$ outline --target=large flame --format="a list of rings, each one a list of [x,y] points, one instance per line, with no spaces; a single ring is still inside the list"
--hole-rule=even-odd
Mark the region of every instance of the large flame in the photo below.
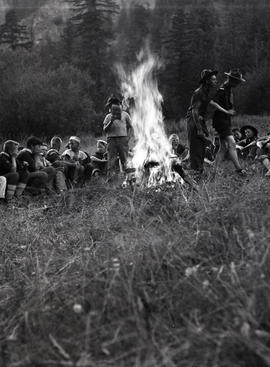
[[[129,72],[125,71],[121,65],[116,66],[121,79],[122,91],[125,99],[133,99],[135,104],[131,107],[130,112],[135,139],[135,145],[133,149],[133,156],[131,159],[131,166],[136,169],[136,181],[148,186],[154,186],[173,181],[181,180],[178,174],[172,171],[171,167],[172,161],[172,152],[171,145],[166,135],[164,127],[164,121],[162,111],[162,104],[163,98],[158,89],[157,81],[154,76],[155,71],[159,68],[160,64],[157,58],[148,51],[142,51],[138,57],[138,65],[133,71]]]

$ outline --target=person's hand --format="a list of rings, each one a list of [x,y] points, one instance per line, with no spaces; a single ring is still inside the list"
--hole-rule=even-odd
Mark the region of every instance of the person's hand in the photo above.
[[[229,111],[228,109],[228,115],[233,116],[237,115],[236,114],[236,111],[234,109],[230,109]]]
[[[80,162],[78,161],[75,162],[75,167],[78,168],[80,167]]]
[[[202,128],[197,128],[197,136],[199,137],[203,137],[204,139],[205,135],[205,134]]]

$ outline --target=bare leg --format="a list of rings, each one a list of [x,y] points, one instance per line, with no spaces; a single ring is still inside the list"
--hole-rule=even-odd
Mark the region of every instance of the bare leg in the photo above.
[[[237,170],[241,170],[242,168],[239,162],[238,156],[236,148],[236,144],[233,136],[231,134],[229,137],[228,135],[225,139],[228,145],[228,153],[229,157],[233,163],[234,165]]]
[[[262,161],[262,163],[267,170],[266,174],[264,175],[269,176],[270,176],[270,162],[269,158],[264,158]]]
[[[220,139],[220,146],[216,156],[214,168],[215,174],[217,171],[217,170],[221,163],[224,159],[227,149],[227,144],[226,140],[222,139]]]

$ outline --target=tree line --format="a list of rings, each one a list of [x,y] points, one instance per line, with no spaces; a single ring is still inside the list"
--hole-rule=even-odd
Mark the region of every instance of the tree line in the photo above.
[[[0,27],[0,45],[1,49],[0,72],[1,91],[0,102],[0,133],[14,136],[24,132],[49,134],[63,131],[72,132],[83,130],[96,134],[101,132],[105,101],[109,94],[119,89],[119,82],[114,70],[114,64],[120,62],[130,67],[136,63],[136,56],[143,45],[145,37],[149,41],[151,50],[159,56],[163,65],[157,75],[161,91],[164,97],[164,114],[169,119],[175,119],[185,115],[193,89],[198,86],[200,71],[205,68],[218,68],[222,80],[223,72],[233,68],[240,68],[248,82],[239,91],[237,103],[242,113],[253,114],[266,114],[270,112],[270,32],[270,7],[267,0],[167,0],[157,0],[154,8],[131,0],[128,6],[120,5],[114,0],[70,0],[71,15],[63,30],[60,41],[48,40],[36,46],[33,40],[33,31],[22,24],[14,8],[7,12],[5,22]]]

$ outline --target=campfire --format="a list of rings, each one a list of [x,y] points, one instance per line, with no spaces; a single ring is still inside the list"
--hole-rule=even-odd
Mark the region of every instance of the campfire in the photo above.
[[[130,112],[132,123],[134,130],[134,145],[131,156],[129,160],[129,167],[134,168],[134,179],[138,185],[149,187],[154,187],[166,184],[177,183],[182,183],[182,178],[177,173],[172,171],[172,161],[176,158],[172,153],[171,145],[165,132],[162,110],[162,106],[163,98],[158,89],[157,81],[155,77],[155,73],[160,66],[158,59],[148,51],[142,51],[138,57],[138,66],[129,73],[119,64],[117,68],[121,79],[122,90],[125,100],[130,100],[134,101],[130,107]]]

